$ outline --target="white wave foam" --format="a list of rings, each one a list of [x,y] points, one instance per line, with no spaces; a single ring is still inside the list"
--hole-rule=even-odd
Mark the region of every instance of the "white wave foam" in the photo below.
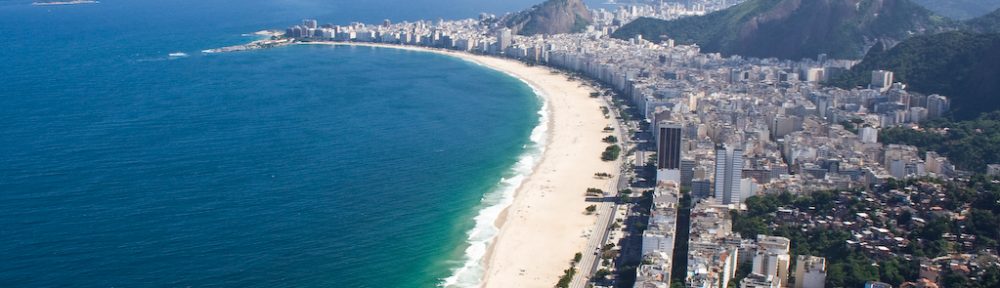
[[[523,79],[512,74],[506,73],[531,87],[537,97],[541,98],[543,105],[538,112],[539,118],[539,123],[532,131],[530,138],[531,142],[511,170],[512,177],[502,179],[493,190],[485,194],[480,204],[482,208],[474,219],[476,225],[468,232],[467,245],[462,261],[465,263],[460,267],[452,270],[452,275],[442,280],[439,286],[444,287],[481,287],[485,269],[483,261],[489,248],[499,231],[495,224],[501,213],[512,204],[516,192],[523,182],[533,171],[545,150],[549,125],[548,103],[541,91]]]

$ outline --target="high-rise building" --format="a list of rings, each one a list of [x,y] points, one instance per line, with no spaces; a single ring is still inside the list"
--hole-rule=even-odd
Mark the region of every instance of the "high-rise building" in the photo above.
[[[742,149],[736,148],[729,148],[722,145],[716,145],[716,155],[714,187],[714,196],[719,203],[725,205],[741,203],[741,181],[743,161],[743,153]]]
[[[511,46],[512,42],[513,35],[512,34],[512,30],[508,28],[502,28],[496,32],[497,43],[498,53],[505,53],[506,49]]]
[[[872,70],[871,88],[884,92],[890,89],[893,83],[893,72],[884,70]]]
[[[666,121],[661,121],[657,126],[657,181],[673,181],[681,184],[681,162],[682,128],[680,125]]]
[[[318,28],[318,24],[317,20],[311,19],[306,19],[304,20],[303,21],[303,26],[306,26],[304,27],[310,29],[314,29]]]
[[[825,288],[826,270],[826,263],[825,258],[805,255],[799,255],[796,262],[795,283],[794,288]]]
[[[680,169],[681,163],[681,143],[682,135],[681,133],[682,127],[679,125],[665,121],[659,123],[659,128],[657,143],[657,159],[657,169]]]
[[[942,117],[948,111],[950,107],[950,103],[948,98],[940,95],[935,94],[927,97],[927,114],[928,118],[933,118]]]

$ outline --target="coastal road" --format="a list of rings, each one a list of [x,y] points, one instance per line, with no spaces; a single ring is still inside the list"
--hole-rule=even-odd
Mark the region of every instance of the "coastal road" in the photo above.
[[[617,201],[604,201],[597,204],[598,219],[590,236],[586,247],[582,252],[582,258],[577,267],[577,271],[572,280],[569,287],[574,288],[585,288],[590,278],[596,271],[601,260],[599,250],[607,240],[618,208]],[[627,129],[619,119],[619,112],[607,97],[602,97],[605,105],[610,109],[613,122],[612,125],[615,129],[623,153],[615,163],[619,170],[605,188],[607,192],[606,198],[616,196],[619,191],[628,187],[628,178],[626,166],[627,153],[630,149],[630,143]]]

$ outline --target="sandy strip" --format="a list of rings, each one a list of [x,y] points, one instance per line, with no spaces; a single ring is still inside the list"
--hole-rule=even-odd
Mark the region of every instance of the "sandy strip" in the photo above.
[[[596,203],[587,203],[585,193],[588,187],[600,188],[609,187],[610,180],[595,179],[594,173],[601,172],[613,173],[618,170],[614,165],[600,160],[600,154],[607,145],[600,140],[608,135],[601,130],[611,122],[600,111],[601,101],[588,96],[593,90],[579,81],[571,81],[562,73],[553,74],[553,69],[539,66],[530,67],[518,61],[458,52],[393,45],[336,43],[340,45],[361,45],[433,52],[465,59],[514,76],[521,79],[541,92],[541,96],[548,105],[550,120],[546,150],[533,172],[518,189],[512,204],[501,215],[497,222],[500,230],[484,260],[486,269],[483,281],[483,287],[550,287],[554,286],[576,252],[589,253],[593,251],[584,251],[589,233],[595,225],[596,216],[584,215],[585,207]]]

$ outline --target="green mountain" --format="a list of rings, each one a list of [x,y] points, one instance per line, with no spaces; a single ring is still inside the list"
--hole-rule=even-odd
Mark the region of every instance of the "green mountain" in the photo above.
[[[965,22],[967,29],[973,31],[981,33],[1000,33],[1000,8],[991,13],[969,20]]]
[[[927,94],[935,93],[951,97],[955,119],[972,119],[984,112],[1000,110],[1000,41],[1000,34],[977,34],[956,31],[910,38],[887,51],[875,48],[859,63],[848,72],[833,80],[830,84],[846,88],[866,85],[870,82],[872,70],[889,70],[894,72],[895,80],[907,84],[909,90]]]
[[[953,25],[952,21],[936,15],[924,8],[907,0],[750,0],[741,4],[703,16],[690,17],[669,21],[645,18],[634,21],[617,30],[612,36],[621,39],[642,35],[644,39],[656,41],[665,37],[673,39],[680,44],[699,44],[705,52],[717,52],[727,55],[740,55],[754,57],[774,57],[786,59],[812,58],[823,52],[834,58],[861,58],[869,47],[878,42],[895,43],[916,34],[938,32]]]
[[[580,0],[548,0],[545,2],[535,6],[527,10],[506,16],[502,21],[506,27],[512,29],[514,33],[522,35],[574,33],[584,31],[588,25],[593,23],[592,15],[586,5]]]
[[[916,3],[936,13],[952,19],[956,19],[960,20],[969,19],[980,16],[989,11],[1000,9],[1000,0],[912,0]]]

